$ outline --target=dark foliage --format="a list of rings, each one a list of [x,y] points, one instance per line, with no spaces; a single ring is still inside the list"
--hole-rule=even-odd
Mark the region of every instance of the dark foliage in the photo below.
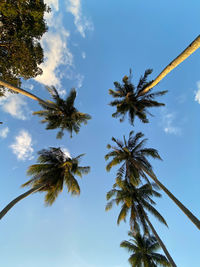
[[[155,97],[164,95],[168,91],[163,91],[152,93],[152,89],[145,94],[141,94],[145,87],[146,87],[153,81],[147,82],[148,76],[152,73],[152,69],[147,69],[144,74],[140,79],[136,88],[131,82],[132,75],[130,70],[130,76],[124,76],[122,85],[118,82],[114,82],[115,90],[109,88],[109,94],[117,100],[110,102],[110,105],[116,107],[116,111],[111,115],[116,118],[120,117],[120,122],[124,121],[126,114],[128,114],[130,122],[133,126],[135,117],[136,116],[144,123],[148,123],[147,114],[151,115],[148,110],[148,108],[155,107],[164,106],[164,103],[160,103],[154,100]]]
[[[38,115],[45,118],[40,122],[45,123],[47,123],[46,129],[55,129],[60,128],[60,130],[57,135],[57,138],[62,138],[64,134],[64,130],[66,130],[71,133],[71,138],[73,132],[78,133],[80,129],[82,123],[87,124],[87,121],[92,117],[88,114],[79,112],[74,106],[74,104],[76,96],[76,90],[72,89],[65,101],[59,96],[58,92],[55,87],[47,87],[47,88],[51,95],[54,101],[47,101],[50,105],[51,106],[47,106],[42,104],[40,105],[45,109],[33,113],[34,115]]]
[[[1,61],[0,70],[0,78],[16,86],[21,86],[20,77],[27,79],[35,77],[38,75],[42,74],[42,70],[38,65],[43,62],[43,50],[39,42],[40,39],[47,30],[47,26],[44,17],[44,13],[51,10],[45,5],[43,0],[31,0],[27,1],[21,0],[0,1],[0,63]],[[0,90],[1,95],[4,95],[5,88],[1,87]]]

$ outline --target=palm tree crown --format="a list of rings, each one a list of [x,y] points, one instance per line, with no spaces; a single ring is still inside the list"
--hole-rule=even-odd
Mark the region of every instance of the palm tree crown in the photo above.
[[[133,131],[130,131],[128,142],[124,136],[124,142],[123,142],[114,138],[111,139],[118,145],[116,146],[112,146],[108,143],[108,149],[112,148],[112,151],[108,153],[105,157],[106,160],[112,158],[106,167],[108,172],[114,166],[122,163],[121,167],[118,170],[116,178],[116,181],[122,179],[125,175],[125,179],[131,183],[136,186],[141,182],[141,177],[143,177],[148,183],[149,181],[146,175],[147,174],[174,202],[185,214],[196,226],[200,230],[200,220],[169,191],[158,179],[154,173],[151,165],[147,159],[148,156],[159,159],[161,159],[156,149],[148,148],[143,148],[144,144],[147,139],[143,139],[143,140],[139,142],[139,139],[144,136],[141,132],[133,136]]]
[[[166,257],[161,254],[157,253],[157,250],[161,248],[158,242],[154,236],[148,236],[148,237],[144,235],[142,236],[139,232],[136,234],[132,233],[134,232],[129,232],[128,235],[132,238],[128,241],[125,241],[121,242],[120,247],[122,247],[132,254],[129,258],[129,263],[134,267],[146,267],[167,266],[171,266]]]
[[[69,192],[73,195],[80,195],[80,187],[74,175],[78,175],[80,178],[84,174],[88,173],[91,167],[83,167],[79,166],[79,162],[83,154],[78,156],[74,158],[70,158],[59,148],[50,147],[52,148],[42,150],[38,152],[39,155],[38,159],[38,163],[30,166],[27,172],[28,175],[33,176],[30,180],[21,186],[30,186],[33,188],[41,188],[37,191],[46,192],[45,201],[46,205],[51,205],[55,200],[58,195],[62,190],[64,183],[67,187]]]
[[[87,124],[87,121],[92,117],[88,114],[79,112],[74,106],[74,102],[76,97],[76,90],[74,89],[71,90],[68,97],[64,100],[60,97],[58,92],[55,87],[51,86],[53,87],[47,87],[47,88],[51,95],[54,100],[55,101],[45,101],[49,104],[48,106],[40,102],[40,105],[45,109],[43,110],[32,113],[35,115],[38,115],[45,118],[40,122],[45,123],[47,123],[46,129],[53,129],[60,128],[60,130],[57,135],[57,138],[61,138],[64,134],[64,130],[66,130],[70,133],[72,138],[72,132],[78,133],[80,129],[82,123]]]
[[[113,206],[113,204],[117,204],[117,205],[121,204],[121,210],[118,217],[117,221],[118,225],[122,220],[126,221],[126,218],[130,212],[130,224],[131,230],[136,233],[140,230],[139,226],[141,225],[143,229],[145,234],[149,234],[149,227],[147,222],[145,218],[147,217],[146,210],[156,217],[159,221],[163,223],[167,226],[167,224],[165,220],[157,210],[153,207],[156,203],[152,198],[153,196],[157,197],[161,197],[161,194],[156,191],[158,188],[155,184],[146,184],[139,187],[136,187],[129,183],[125,180],[121,180],[114,184],[113,189],[107,193],[107,200],[111,200],[106,204],[106,210],[110,210]]]
[[[158,153],[158,151],[152,148],[144,148],[144,145],[147,139],[140,140],[144,135],[140,132],[133,136],[134,131],[130,131],[129,138],[127,141],[124,136],[124,141],[117,140],[113,136],[112,141],[118,146],[111,146],[109,143],[107,146],[108,149],[112,149],[112,151],[106,154],[105,158],[107,161],[110,157],[112,159],[105,168],[109,171],[114,166],[122,163],[121,167],[118,170],[116,179],[122,179],[123,176],[134,185],[138,185],[140,182],[140,177],[143,177],[148,183],[148,179],[143,169],[144,168],[152,172],[152,167],[147,158],[149,156],[154,158],[161,159]]]
[[[140,79],[138,84],[136,88],[131,82],[132,75],[130,70],[130,76],[124,76],[123,81],[123,85],[118,82],[114,82],[116,90],[109,89],[109,94],[117,100],[110,102],[110,106],[116,106],[117,111],[113,113],[112,116],[117,118],[120,117],[120,122],[124,121],[126,115],[128,112],[130,124],[131,122],[132,126],[136,115],[144,124],[149,122],[147,118],[147,113],[151,115],[147,110],[148,108],[161,106],[165,105],[154,100],[155,97],[163,95],[168,91],[162,91],[151,93],[151,89],[146,93],[141,95],[140,93],[153,81],[147,82],[148,75],[152,73],[152,69],[147,69],[144,74]]]

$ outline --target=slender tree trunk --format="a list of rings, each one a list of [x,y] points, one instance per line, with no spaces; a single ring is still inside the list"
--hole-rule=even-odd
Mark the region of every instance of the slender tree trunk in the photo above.
[[[42,104],[47,106],[52,107],[50,103],[46,102],[33,94],[30,93],[16,86],[14,86],[11,84],[1,79],[0,80],[0,85],[10,89],[11,90],[15,91],[16,92],[24,95],[32,99],[37,101]]]
[[[145,168],[143,166],[143,170],[147,173],[146,174],[151,177],[158,186],[172,199],[176,204],[185,214],[196,226],[200,231],[200,222],[197,217],[192,214],[178,199],[161,183],[153,173],[149,171]]]
[[[35,187],[22,194],[10,202],[0,213],[0,221],[10,209],[21,200],[25,198],[31,194],[37,191],[43,187],[44,186],[39,186]]]
[[[177,266],[173,260],[167,249],[157,233],[155,229],[149,220],[147,214],[143,211],[144,216],[152,231],[157,240],[162,248],[166,256],[172,267],[177,267]]]
[[[200,47],[200,34],[184,51],[169,64],[156,78],[155,80],[141,92],[140,93],[139,95],[143,95],[149,91],[152,88],[156,85],[171,71],[188,57]]]

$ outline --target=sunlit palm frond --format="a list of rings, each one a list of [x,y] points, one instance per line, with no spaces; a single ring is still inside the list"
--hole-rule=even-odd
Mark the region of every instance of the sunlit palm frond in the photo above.
[[[90,167],[86,166],[86,167],[79,166],[79,161],[83,154],[78,156],[75,158],[70,158],[59,148],[50,147],[49,149],[44,149],[38,152],[39,155],[38,160],[38,164],[31,165],[26,173],[30,176],[32,176],[30,180],[23,184],[22,186],[29,186],[33,188],[39,185],[42,187],[38,191],[46,193],[45,200],[46,205],[52,205],[55,200],[61,191],[62,191],[64,183],[67,186],[68,192],[74,195],[80,195],[80,188],[78,183],[75,177],[77,175],[81,177],[89,172]]]

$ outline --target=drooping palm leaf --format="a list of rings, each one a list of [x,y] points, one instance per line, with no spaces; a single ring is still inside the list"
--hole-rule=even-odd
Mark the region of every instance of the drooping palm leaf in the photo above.
[[[36,186],[41,185],[41,187],[38,191],[42,192],[46,192],[45,201],[46,205],[51,205],[55,200],[60,192],[62,191],[64,184],[67,186],[68,191],[73,195],[80,195],[80,188],[75,176],[76,175],[81,176],[88,173],[91,167],[83,167],[79,166],[80,159],[83,154],[75,158],[72,158],[68,156],[59,148],[52,147],[48,149],[44,149],[38,152],[39,155],[38,160],[38,164],[31,165],[26,173],[33,177],[21,186],[30,186],[33,188]]]
[[[143,237],[139,232],[136,234],[132,233],[134,232],[129,232],[128,235],[132,238],[128,241],[125,241],[121,242],[120,247],[125,248],[131,255],[128,260],[132,267],[144,266],[147,267],[154,267],[158,266],[157,263],[160,266],[171,266],[169,262],[166,257],[161,254],[157,253],[157,251],[160,247],[159,243],[158,242],[154,236],[147,236],[143,235]]]
[[[147,159],[147,157],[158,158],[156,159],[161,159],[160,154],[159,156],[158,151],[152,148],[144,148],[144,145],[147,139],[140,140],[144,135],[140,132],[134,135],[134,131],[130,131],[129,138],[127,141],[125,137],[123,142],[112,137],[112,141],[118,145],[116,146],[108,145],[107,148],[112,150],[105,155],[105,159],[107,160],[111,158],[111,161],[107,164],[106,168],[108,172],[112,167],[113,167],[119,164],[122,164],[118,170],[116,178],[117,179],[124,177],[125,179],[130,181],[134,185],[138,185],[141,181],[141,177],[145,179],[147,182],[149,181],[145,173],[142,168],[143,166],[147,169],[152,172],[152,167],[150,163]]]
[[[165,220],[159,212],[154,208],[155,202],[151,197],[161,197],[161,194],[156,191],[157,187],[155,184],[146,184],[139,187],[135,187],[126,180],[125,180],[118,184],[113,185],[113,189],[108,192],[106,197],[107,197],[108,202],[106,206],[106,211],[112,208],[114,204],[118,205],[121,204],[121,208],[120,212],[118,216],[117,223],[118,225],[122,220],[125,221],[129,213],[130,214],[129,223],[130,221],[130,226],[133,231],[137,232],[140,224],[142,226],[145,233],[149,234],[149,227],[146,221],[144,212],[150,212],[154,216],[161,222],[167,226],[167,224]]]
[[[126,114],[128,114],[129,120],[132,125],[134,124],[134,120],[136,116],[144,123],[148,123],[147,114],[152,114],[149,112],[149,108],[154,107],[164,106],[164,103],[161,103],[154,100],[157,96],[162,96],[168,91],[163,91],[151,93],[152,89],[146,93],[142,95],[140,94],[148,85],[152,83],[152,81],[148,82],[147,81],[148,76],[152,73],[152,69],[147,69],[144,74],[140,79],[138,84],[136,88],[131,82],[132,75],[131,70],[129,77],[125,75],[122,81],[123,83],[114,82],[115,90],[109,88],[109,94],[116,100],[111,101],[110,104],[111,106],[116,107],[116,111],[111,115],[116,118],[120,118],[120,122],[124,121]]]
[[[60,129],[58,133],[57,134],[57,138],[62,138],[64,134],[64,130],[67,130],[70,134],[71,138],[73,132],[78,133],[80,130],[81,124],[87,124],[87,121],[92,117],[88,114],[79,112],[74,106],[74,102],[76,98],[76,90],[74,89],[71,90],[68,97],[64,100],[65,99],[60,98],[59,94],[55,87],[51,86],[53,87],[47,87],[48,90],[52,97],[54,101],[47,101],[50,105],[48,106],[44,104],[40,104],[44,109],[40,111],[34,112],[33,114],[45,118],[40,122],[45,123],[47,123],[46,127],[47,131],[49,129]]]
[[[134,136],[132,130],[129,135],[128,142],[124,137],[124,143],[112,137],[113,142],[118,145],[116,146],[108,145],[107,148],[112,150],[105,155],[105,159],[107,160],[111,158],[111,160],[106,167],[107,171],[110,171],[111,168],[119,164],[123,164],[120,167],[125,163],[124,175],[124,179],[128,180],[131,183],[136,186],[141,183],[141,178],[144,178],[149,183],[148,177],[150,177],[173,201],[184,213],[196,226],[200,231],[200,221],[182,202],[177,199],[173,193],[169,191],[169,189],[164,186],[156,176],[153,171],[150,162],[148,161],[148,157],[162,160],[157,150],[150,148],[144,148],[145,138],[140,142],[140,138],[144,137],[142,133],[138,133]],[[117,173],[117,178],[116,182],[121,181],[122,177],[119,179]]]

